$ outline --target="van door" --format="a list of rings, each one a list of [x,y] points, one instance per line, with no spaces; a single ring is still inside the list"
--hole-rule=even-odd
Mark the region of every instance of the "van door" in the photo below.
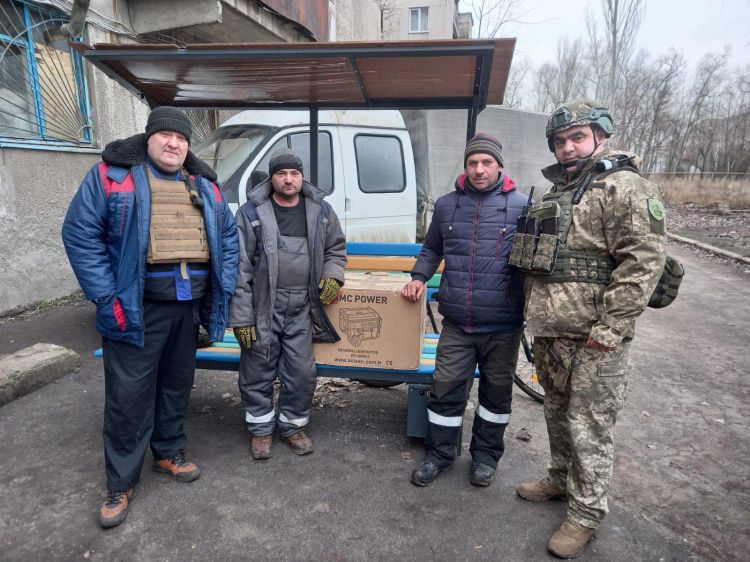
[[[343,228],[345,228],[344,217],[345,195],[344,190],[344,172],[341,165],[341,153],[339,135],[337,128],[328,126],[321,126],[318,135],[318,183],[317,187],[326,193],[325,199],[333,208],[340,220]],[[287,129],[283,129],[273,136],[251,165],[245,172],[242,181],[242,185],[247,185],[251,178],[260,179],[261,175],[267,176],[269,162],[272,154],[280,148],[289,148],[295,151],[303,161],[303,178],[309,182],[310,158],[310,137],[309,128],[301,127],[294,127]],[[240,193],[240,205],[246,201],[246,193]],[[257,172],[254,176],[251,172]]]
[[[411,143],[406,130],[397,130],[351,127],[340,127],[339,132],[341,141],[342,161],[345,169],[346,185],[345,215],[346,219],[346,236],[348,241],[385,242],[409,243],[415,241],[416,231],[416,183]]]

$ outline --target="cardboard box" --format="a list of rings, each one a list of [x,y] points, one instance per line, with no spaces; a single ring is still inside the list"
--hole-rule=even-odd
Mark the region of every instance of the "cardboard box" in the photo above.
[[[369,273],[355,273],[345,272],[345,282],[335,302],[323,308],[342,339],[334,344],[314,344],[314,355],[316,363],[330,365],[387,369],[415,370],[419,368],[424,339],[424,325],[426,310],[425,295],[415,304],[401,297],[401,289],[411,279],[407,276],[390,274],[381,272]]]

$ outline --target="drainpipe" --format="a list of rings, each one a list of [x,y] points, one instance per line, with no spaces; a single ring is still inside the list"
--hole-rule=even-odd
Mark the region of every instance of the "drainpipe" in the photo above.
[[[80,37],[83,32],[87,14],[89,8],[90,0],[75,0],[71,11],[69,23],[62,24],[60,27],[47,30],[44,33],[44,37],[47,42],[52,42],[67,39]]]

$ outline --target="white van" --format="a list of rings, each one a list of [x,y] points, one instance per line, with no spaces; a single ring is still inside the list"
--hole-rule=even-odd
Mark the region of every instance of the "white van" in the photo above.
[[[417,195],[414,160],[411,142],[401,114],[397,111],[319,110],[318,187],[327,192],[326,200],[332,205],[340,220],[348,241],[409,243],[415,241],[417,226]],[[289,147],[300,155],[304,162],[305,180],[310,178],[309,113],[305,111],[279,110],[248,110],[230,118],[194,149],[194,153],[214,169],[233,213],[245,202],[248,184],[256,185],[267,179],[268,163],[271,153],[282,147]]]

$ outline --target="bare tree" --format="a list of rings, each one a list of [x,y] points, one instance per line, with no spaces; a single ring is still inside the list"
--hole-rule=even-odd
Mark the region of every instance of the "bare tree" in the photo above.
[[[605,50],[607,62],[606,102],[610,110],[614,111],[618,81],[633,54],[636,37],[645,13],[645,0],[599,0],[604,20],[605,29],[604,38],[602,42]],[[587,13],[587,23],[592,50],[592,55],[597,61],[596,69],[603,70],[603,63],[600,43],[593,17]],[[601,88],[601,79],[598,84]]]
[[[556,105],[572,98],[584,95],[585,91],[585,73],[583,40],[580,38],[570,41],[568,36],[564,36],[558,40],[557,51],[557,60],[558,74],[556,92]]]
[[[704,117],[695,128],[686,148],[685,153],[701,171],[716,171],[730,173],[746,173],[750,167],[750,66],[742,70],[737,70],[724,81],[714,94],[708,97],[705,104]]]
[[[652,113],[651,121],[648,125],[648,131],[642,153],[644,157],[644,171],[655,171],[659,156],[667,141],[666,134],[670,117],[675,109],[673,105],[676,94],[677,85],[682,79],[686,65],[684,57],[672,49],[669,54],[660,58],[657,64],[659,68],[654,74],[655,78],[653,85],[651,101]]]
[[[556,104],[556,97],[553,90],[555,81],[558,73],[557,67],[553,63],[545,62],[537,70],[534,77],[533,90],[534,102],[532,108],[537,111],[547,113],[553,110]]]
[[[531,60],[528,56],[516,53],[512,64],[505,92],[504,101],[504,105],[511,108],[520,108],[524,103],[523,95],[525,88],[525,81],[532,69],[532,64]]]
[[[705,54],[698,65],[698,69],[691,88],[684,94],[684,98],[681,102],[676,122],[677,126],[673,133],[671,146],[667,164],[669,170],[673,172],[677,171],[683,159],[688,142],[693,132],[704,117],[707,101],[712,94],[721,84],[721,74],[725,67],[731,50],[727,46],[722,53],[717,55],[709,53]]]
[[[613,146],[643,155],[643,171],[668,171],[673,173],[696,170],[729,173],[750,173],[750,65],[730,72],[726,70],[731,46],[720,53],[706,53],[693,71],[689,73],[685,58],[675,50],[653,60],[645,50],[634,52],[634,41],[645,11],[645,0],[600,0],[604,21],[605,34],[591,11],[586,12],[587,39],[560,38],[555,61],[548,61],[530,70],[528,60],[523,60],[513,78],[509,79],[508,105],[548,113],[563,101],[577,97],[592,97],[603,101],[614,112],[617,135],[612,139]]]
[[[595,100],[603,99],[603,95],[606,88],[606,78],[608,71],[608,58],[604,41],[599,34],[597,21],[592,11],[587,10],[585,16],[585,20],[588,42],[588,46],[587,65],[589,70],[587,78],[588,82],[588,92]]]
[[[587,84],[585,76],[587,68],[584,62],[585,54],[582,39],[578,38],[572,41],[565,35],[558,41],[557,58],[555,62],[548,62],[541,65],[534,74],[532,85],[533,102],[532,106],[536,111],[546,112],[550,111],[565,101],[586,95]]]
[[[374,0],[375,5],[378,7],[380,20],[379,23],[379,31],[380,39],[383,40],[389,32],[397,31],[398,24],[398,20],[395,16],[399,7],[398,0]]]
[[[727,109],[732,111],[731,116],[727,119],[726,144],[727,148],[725,163],[719,162],[724,170],[728,172],[750,173],[750,64],[743,69],[737,70],[732,81],[727,88],[735,95]]]
[[[645,141],[646,129],[650,127],[650,123],[653,119],[653,109],[651,101],[651,93],[654,83],[654,74],[657,67],[656,63],[652,63],[647,52],[641,51],[633,59],[632,63],[623,69],[621,79],[622,86],[615,100],[618,109],[615,122],[617,134],[612,141],[612,146],[631,150],[640,154]]]
[[[467,0],[466,4],[470,7],[474,21],[474,34],[476,38],[494,38],[499,34],[502,28],[514,23],[521,23],[521,19],[529,12],[522,10],[523,0]]]

